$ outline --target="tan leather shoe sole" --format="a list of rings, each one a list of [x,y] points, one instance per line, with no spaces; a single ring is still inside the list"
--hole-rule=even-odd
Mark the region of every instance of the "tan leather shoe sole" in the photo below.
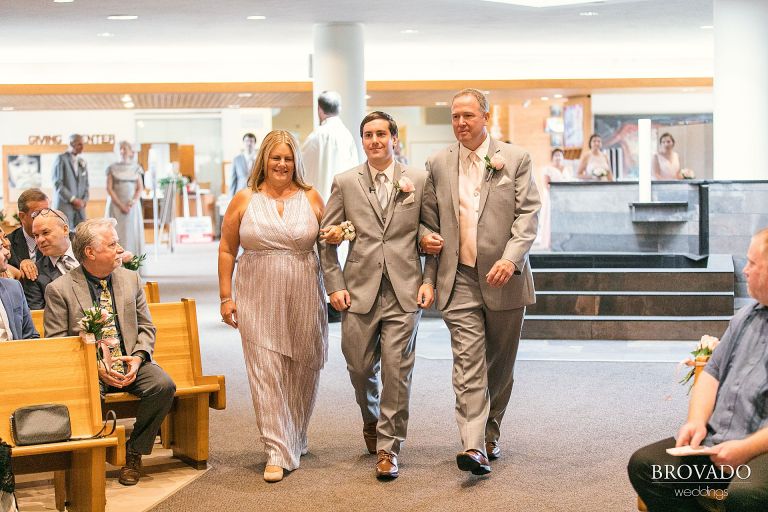
[[[270,465],[267,465],[265,469],[263,477],[265,481],[271,483],[278,482],[282,480],[284,475],[284,471],[282,467]]]

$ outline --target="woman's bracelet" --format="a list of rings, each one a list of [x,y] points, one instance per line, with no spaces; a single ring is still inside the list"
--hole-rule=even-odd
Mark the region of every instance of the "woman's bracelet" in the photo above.
[[[233,301],[232,300],[231,296],[226,298],[222,298],[220,302],[221,305],[225,304],[225,303]]]

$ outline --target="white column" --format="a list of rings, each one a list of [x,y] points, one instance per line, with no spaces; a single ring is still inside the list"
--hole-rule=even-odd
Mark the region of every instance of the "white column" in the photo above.
[[[768,2],[764,0],[714,0],[714,110],[713,114],[714,150],[714,179],[768,179],[768,167],[765,163],[765,144],[768,138],[768,55]]]
[[[651,119],[638,119],[638,154],[639,176],[639,202],[651,202],[652,198],[651,189]]]
[[[353,135],[357,143],[360,160],[364,160],[359,134],[359,124],[366,112],[366,90],[364,74],[364,37],[362,23],[326,23],[313,25],[314,50],[312,62],[313,74],[313,108],[315,112],[314,122],[317,127],[316,99],[323,90],[333,90],[339,93],[342,99],[342,107],[340,118]]]

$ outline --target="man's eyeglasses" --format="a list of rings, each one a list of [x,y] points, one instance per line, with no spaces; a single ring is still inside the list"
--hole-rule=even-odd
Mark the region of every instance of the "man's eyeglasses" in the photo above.
[[[33,220],[34,219],[39,216],[46,216],[51,213],[58,217],[65,225],[69,225],[67,221],[63,216],[56,212],[56,210],[49,208],[43,208],[43,209],[32,212],[30,216]]]

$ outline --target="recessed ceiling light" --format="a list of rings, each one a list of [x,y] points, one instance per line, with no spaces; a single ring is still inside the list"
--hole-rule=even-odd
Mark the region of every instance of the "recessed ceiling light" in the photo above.
[[[246,20],[265,20],[266,18],[266,16],[260,15],[250,15],[252,16],[247,16]]]
[[[531,100],[529,99],[525,99],[522,104],[523,108],[528,108],[531,104]]]
[[[435,106],[448,106],[448,102],[446,101],[436,101],[435,104]]]
[[[549,7],[584,4],[599,3],[595,0],[484,0],[490,2],[501,3],[529,7],[537,7],[535,8]]]
[[[541,98],[540,96],[541,101],[548,101],[549,99],[549,97],[547,96],[542,96]]]
[[[126,94],[121,97],[121,101],[125,103],[126,102],[131,102],[133,101],[131,96],[127,94]]]
[[[2,107],[1,111],[13,111],[14,109],[14,107],[6,106],[7,107]]]
[[[54,3],[70,3],[74,2],[74,0],[54,0]]]
[[[416,29],[405,29],[400,31],[401,34],[416,34],[420,32]]]
[[[563,95],[558,93],[553,95],[554,98],[559,99],[563,97]]]
[[[113,33],[105,32],[100,32],[102,33],[97,33],[96,36],[99,37],[107,38],[114,37],[114,35]]]
[[[135,106],[135,104],[131,101],[127,102],[124,102],[124,107],[130,109],[134,108]]]
[[[233,109],[239,109],[240,107],[240,105],[238,104],[232,104],[228,105],[228,108]]]
[[[238,97],[243,98],[247,98],[252,97],[253,94],[251,93],[246,92],[242,93],[238,93]]]
[[[593,11],[585,11],[579,13],[580,16],[591,17],[600,15],[598,14],[600,13]]]
[[[714,28],[714,26],[712,25],[703,25],[699,27],[702,29],[709,30],[710,30]]]
[[[111,15],[106,18],[109,20],[134,20],[138,19],[138,15]]]

